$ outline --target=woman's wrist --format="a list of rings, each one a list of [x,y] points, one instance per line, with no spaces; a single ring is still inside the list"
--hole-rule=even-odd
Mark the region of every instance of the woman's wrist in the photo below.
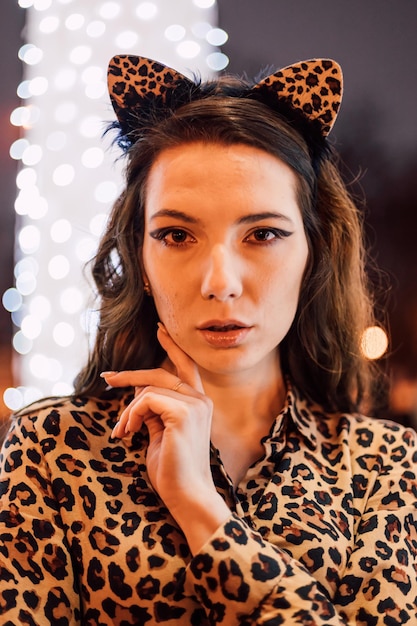
[[[193,555],[197,553],[223,523],[230,517],[231,511],[221,496],[215,491],[199,491],[194,498],[187,497],[183,501],[179,500],[176,505],[170,508],[171,513],[183,532],[187,540],[190,550]]]

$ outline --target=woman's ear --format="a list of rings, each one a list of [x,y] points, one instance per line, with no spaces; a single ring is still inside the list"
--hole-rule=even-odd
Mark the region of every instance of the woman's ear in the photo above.
[[[142,251],[139,251],[138,256],[138,260],[143,283],[143,287],[144,293],[148,296],[152,297],[152,292],[149,280],[146,273],[144,266],[142,255]]]

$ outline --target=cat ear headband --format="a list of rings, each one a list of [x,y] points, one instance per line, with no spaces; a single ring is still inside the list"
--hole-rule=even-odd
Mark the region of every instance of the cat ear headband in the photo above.
[[[108,83],[110,98],[118,120],[117,126],[119,130],[119,145],[126,151],[136,141],[142,128],[149,127],[149,122],[158,118],[157,111],[163,119],[184,104],[213,94],[210,90],[211,83],[203,83],[194,82],[177,71],[158,62],[144,57],[128,55],[117,55],[110,60],[108,71]],[[245,87],[232,94],[227,94],[261,101],[280,112],[292,123],[313,128],[322,140],[326,138],[333,126],[337,116],[342,98],[343,84],[342,70],[338,63],[330,59],[312,59],[291,65],[277,71],[250,87]]]

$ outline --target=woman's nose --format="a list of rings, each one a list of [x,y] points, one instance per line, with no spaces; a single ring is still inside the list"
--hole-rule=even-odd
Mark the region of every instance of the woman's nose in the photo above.
[[[242,284],[238,265],[238,261],[230,250],[226,246],[218,244],[212,248],[210,255],[205,265],[201,288],[201,292],[204,299],[216,299],[223,301],[233,298],[238,298],[242,292]]]

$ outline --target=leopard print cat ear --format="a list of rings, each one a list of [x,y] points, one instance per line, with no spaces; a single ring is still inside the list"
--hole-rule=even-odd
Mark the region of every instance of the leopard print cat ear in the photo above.
[[[321,133],[324,137],[328,135],[334,124],[341,104],[343,88],[343,79],[341,67],[332,59],[311,59],[286,67],[263,79],[252,88],[253,93],[261,92],[267,96],[270,103],[273,96],[278,100],[287,102],[294,109],[299,111],[310,120],[317,120],[321,128]]]
[[[111,59],[108,69],[108,85],[110,98],[121,127],[121,134],[128,137],[136,129],[146,124],[146,119],[151,110],[161,110],[165,107],[172,111],[186,101],[198,90],[198,86],[179,72],[152,59],[130,55],[117,55]]]
[[[126,150],[135,141],[144,127],[151,125],[158,118],[171,112],[183,104],[207,95],[209,87],[192,81],[179,72],[152,59],[130,55],[117,55],[110,60],[108,72],[108,84],[111,101],[119,123],[119,143]],[[235,96],[259,99],[273,108],[279,110],[291,120],[297,115],[303,119],[313,121],[316,125],[322,138],[327,136],[335,121],[342,97],[342,74],[340,66],[334,61],[329,59],[313,59],[292,65],[278,71],[265,78],[252,87],[242,88]]]
[[[110,60],[108,71],[108,84],[111,100],[116,112],[137,105],[141,99],[147,99],[151,93],[153,97],[160,97],[165,100],[173,86],[183,81],[190,88],[194,83],[179,72],[156,61],[148,58],[129,55],[117,55]]]

